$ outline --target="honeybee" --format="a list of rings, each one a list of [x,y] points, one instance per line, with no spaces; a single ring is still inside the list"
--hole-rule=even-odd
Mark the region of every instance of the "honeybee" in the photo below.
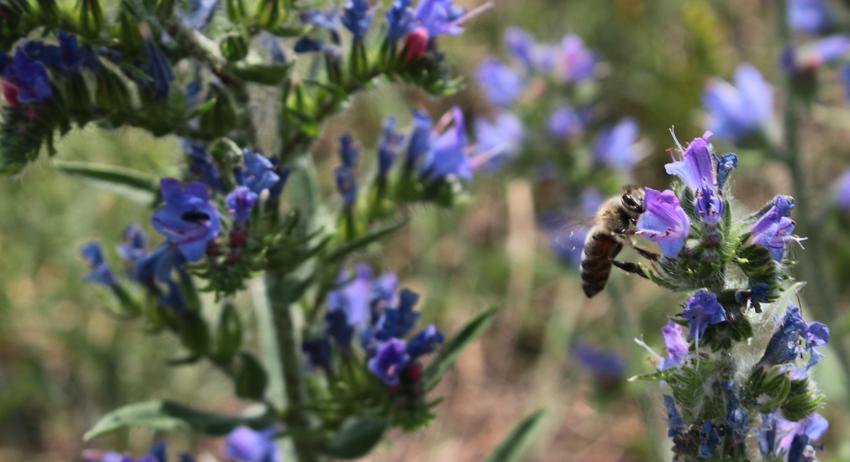
[[[644,211],[644,188],[636,185],[627,185],[620,196],[613,197],[604,202],[597,211],[594,224],[586,235],[580,265],[583,291],[588,298],[592,298],[604,288],[609,277],[612,266],[616,266],[622,269],[646,277],[642,269],[636,263],[622,262],[614,260],[626,243],[630,241],[636,230],[637,219]],[[639,253],[650,259],[658,258],[655,254],[636,248]]]

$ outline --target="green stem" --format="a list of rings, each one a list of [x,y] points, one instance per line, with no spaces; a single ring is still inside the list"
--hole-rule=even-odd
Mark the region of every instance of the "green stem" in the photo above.
[[[804,165],[801,154],[800,111],[802,102],[794,90],[794,73],[788,72],[784,84],[785,107],[783,121],[783,146],[781,158],[786,165],[791,176],[793,193],[795,199],[796,217],[798,228],[801,234],[808,237],[806,252],[803,252],[804,258],[803,267],[809,295],[814,294],[816,302],[813,314],[827,322],[835,320],[838,307],[833,286],[823,264],[824,260],[819,227],[812,225],[807,185]],[[845,378],[845,383],[850,384],[850,359],[839,334],[833,339],[834,351]],[[779,0],[779,29],[780,45],[783,49],[792,45],[791,36],[786,16],[786,0]]]
[[[625,344],[626,351],[633,352],[637,351],[633,346],[633,340],[639,336],[636,321],[626,306],[619,280],[613,279],[608,282],[607,292],[610,298],[614,316],[620,332],[617,337]],[[659,420],[654,401],[644,387],[637,389],[635,398],[643,418],[642,420],[647,423],[646,428],[648,435],[649,449],[652,460],[666,460],[670,457],[662,451],[661,435],[658,430],[658,425]],[[638,359],[636,354],[629,354],[629,363],[634,364]]]

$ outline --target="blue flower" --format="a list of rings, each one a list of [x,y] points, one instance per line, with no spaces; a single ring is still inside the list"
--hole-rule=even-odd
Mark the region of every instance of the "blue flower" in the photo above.
[[[82,451],[81,456],[85,462],[167,462],[166,449],[165,441],[157,440],[152,445],[147,453],[136,458],[131,455],[108,451],[104,451],[88,449]],[[191,462],[194,460],[190,454],[181,454],[181,462]]]
[[[719,157],[715,155],[715,160],[717,164],[717,182],[718,190],[721,191],[732,170],[737,169],[738,161],[736,153],[727,153]]]
[[[145,38],[144,43],[147,56],[147,71],[150,81],[144,82],[144,86],[152,86],[156,98],[163,98],[168,95],[170,84],[174,79],[173,69],[168,58],[162,51],[152,38]]]
[[[391,7],[386,11],[385,15],[388,27],[386,39],[391,44],[396,42],[406,36],[413,29],[413,13],[410,7],[411,0],[394,0]]]
[[[525,67],[528,72],[535,67],[535,59],[534,55],[535,43],[534,39],[525,31],[517,27],[508,27],[505,33],[505,44],[510,54]]]
[[[574,110],[568,106],[558,106],[550,115],[547,122],[547,127],[549,134],[558,139],[563,140],[570,138],[582,132],[584,127],[582,117]],[[630,142],[627,149],[631,149],[631,144]]]
[[[436,350],[437,346],[443,343],[444,337],[442,333],[432,324],[431,324],[411,338],[407,344],[406,351],[412,361],[424,355],[432,353]]]
[[[620,355],[606,351],[584,343],[578,343],[572,347],[572,353],[584,367],[588,369],[596,378],[606,381],[616,381],[622,378],[625,374],[626,368],[625,361]]]
[[[237,223],[244,224],[250,216],[251,211],[258,198],[258,195],[245,186],[238,186],[226,196],[225,200],[229,211]]]
[[[327,369],[330,369],[331,365],[331,346],[330,341],[326,338],[306,340],[302,341],[302,351],[307,357],[310,364],[314,367],[319,367]],[[347,339],[350,345],[350,335]]]
[[[80,250],[82,256],[88,263],[91,270],[89,274],[84,277],[84,280],[104,285],[109,287],[113,287],[117,285],[114,275],[105,260],[103,256],[101,247],[99,243],[94,240],[83,245]]]
[[[698,448],[698,457],[701,459],[711,459],[717,446],[719,443],[719,437],[714,428],[714,424],[708,420],[704,420],[702,428],[703,437]]]
[[[277,447],[275,437],[277,430],[273,428],[269,428],[261,431],[257,431],[245,426],[239,426],[229,433],[225,441],[224,454],[227,459],[236,462],[279,462]]]
[[[79,46],[76,36],[60,30],[58,36],[59,46],[46,44],[40,41],[30,41],[24,44],[22,48],[27,56],[65,75],[75,75],[85,68],[95,69],[99,67],[100,63],[94,51],[88,46]]]
[[[512,156],[519,150],[524,134],[524,128],[520,119],[513,113],[505,111],[499,113],[492,122],[484,118],[475,118],[474,128],[477,156],[473,159],[481,165],[485,165],[490,169],[494,169],[501,165],[506,158]]]
[[[52,91],[49,78],[45,66],[29,57],[19,48],[12,59],[3,68],[3,89],[4,95],[11,106],[15,106],[19,104],[28,104],[41,102],[52,97]]]
[[[463,32],[462,24],[476,15],[492,5],[487,3],[467,13],[463,7],[454,4],[453,0],[419,0],[414,12],[414,18],[427,32],[427,37],[432,38],[441,35],[457,35]]]
[[[371,303],[373,294],[372,289],[373,274],[371,268],[365,263],[356,264],[352,280],[349,271],[343,271],[338,275],[337,282],[342,285],[329,293],[326,300],[328,313],[343,313],[345,324],[354,328],[359,333],[366,332],[371,322]],[[346,346],[347,343],[340,343]]]
[[[808,326],[802,317],[798,306],[792,304],[787,307],[782,323],[779,325],[769,341],[764,354],[757,364],[761,366],[770,366],[783,364],[795,361],[803,353],[804,345],[802,340],[806,335],[808,331]]]
[[[337,188],[341,196],[346,207],[351,207],[356,198],[358,189],[356,175],[351,167],[344,165],[338,165],[335,170],[335,175]]]
[[[493,104],[497,106],[508,106],[514,103],[523,91],[525,87],[525,81],[514,69],[506,65],[496,58],[492,57],[488,57],[477,67],[476,76],[478,81],[487,99]]]
[[[690,220],[680,205],[677,197],[670,189],[662,192],[646,187],[644,203],[645,211],[639,218],[637,224],[637,233],[653,241],[658,243],[664,256],[669,257],[675,257],[682,249],[689,232]]]
[[[410,357],[407,352],[405,342],[397,338],[391,338],[383,342],[379,343],[375,350],[374,354],[368,362],[368,368],[374,374],[385,384],[389,386],[394,386],[399,384],[399,378],[401,373],[410,361]]]
[[[418,302],[419,295],[408,289],[403,289],[399,295],[398,305],[393,308],[388,308],[384,310],[375,327],[374,337],[379,340],[387,340],[393,338],[404,338],[413,327],[418,319],[420,314],[412,310]]]
[[[706,224],[714,225],[719,221],[723,208],[723,202],[717,192],[717,177],[713,163],[714,157],[708,142],[712,132],[707,132],[701,137],[695,138],[688,146],[682,155],[681,159],[665,165],[666,173],[678,176],[694,194],[695,198],[694,204],[698,215]]]
[[[834,200],[837,206],[844,210],[850,210],[850,169],[847,169],[837,180],[834,187]]]
[[[214,206],[209,202],[208,189],[200,182],[190,182],[182,185],[179,180],[171,178],[165,178],[160,181],[161,194],[165,204],[154,211],[152,221],[154,228],[162,234],[173,244],[177,246],[183,256],[189,261],[196,261],[204,256],[208,243],[217,237],[220,230],[220,223],[218,213]]]
[[[830,426],[828,422],[821,414],[813,413],[799,421],[788,421],[782,417],[779,411],[762,418],[767,424],[767,428],[760,435],[759,443],[763,454],[770,455],[776,452],[786,452],[788,462],[808,462],[813,459],[804,458],[804,453],[812,441],[819,440]]]
[[[709,116],[708,129],[720,138],[737,141],[762,130],[769,123],[773,108],[773,98],[772,89],[756,68],[749,64],[744,63],[737,67],[734,78],[734,86],[724,81],[715,79],[709,82],[703,94],[703,105]]]
[[[451,112],[451,117],[454,125],[435,138],[430,144],[430,149],[427,156],[424,160],[420,169],[424,176],[431,181],[443,180],[453,176],[463,180],[470,180],[473,173],[472,166],[466,153],[467,147],[463,114],[459,107],[454,107]]]
[[[351,32],[356,40],[363,40],[367,32],[373,16],[369,2],[365,0],[348,0],[345,5],[341,19],[342,24]]]
[[[378,143],[378,176],[382,178],[386,177],[395,160],[397,150],[403,139],[402,135],[395,131],[396,120],[392,117],[390,117],[385,120],[381,136]]]
[[[406,156],[406,163],[411,166],[416,166],[425,155],[430,151],[431,145],[431,139],[432,121],[428,114],[420,110],[413,111],[413,127],[408,144]]]
[[[131,265],[135,264],[145,256],[147,241],[147,235],[140,225],[134,224],[129,224],[124,229],[122,234],[123,238],[122,243],[117,246],[117,251],[120,257]]]
[[[222,182],[220,173],[212,157],[206,149],[204,145],[184,138],[182,142],[183,149],[188,158],[188,163],[189,171],[193,177],[199,180],[213,190],[222,190]]]
[[[562,66],[562,78],[568,82],[578,82],[592,78],[595,71],[596,61],[596,55],[586,48],[582,39],[575,35],[571,34],[566,36],[562,39],[559,54],[560,63]]]
[[[726,320],[725,310],[721,304],[719,303],[715,294],[705,289],[700,289],[692,295],[686,303],[683,310],[679,315],[688,321],[689,333],[689,339],[698,343],[708,327]]]
[[[359,151],[355,145],[351,133],[344,133],[339,137],[340,149],[339,153],[341,161],[343,165],[353,168],[356,166],[359,155]]]
[[[673,397],[665,394],[663,397],[663,401],[667,411],[668,437],[674,437],[681,434],[685,431],[686,427],[683,419],[677,408]]]
[[[211,22],[220,3],[220,0],[188,0],[187,4],[188,9],[184,11],[182,10],[178,13],[185,27],[195,30],[199,30],[204,28]]]
[[[274,188],[281,180],[273,163],[268,158],[257,152],[254,152],[246,147],[243,152],[244,168],[237,168],[235,172],[237,181],[241,185],[245,186],[258,195],[264,190]]]
[[[659,369],[663,370],[680,365],[684,360],[687,355],[689,350],[689,346],[684,336],[682,326],[670,319],[662,328],[662,333],[667,353],[667,357],[662,360]]]
[[[780,57],[780,65],[783,70],[787,72],[806,72],[815,70],[824,65],[838,60],[847,55],[850,51],[850,36],[844,35],[831,35],[797,48],[789,47],[784,50]]]
[[[637,123],[631,118],[624,118],[611,127],[604,128],[596,138],[593,145],[593,156],[596,161],[616,169],[627,170],[633,166],[636,160],[637,154],[635,144],[639,135]]]
[[[750,229],[752,242],[767,249],[775,261],[781,261],[784,255],[786,242],[799,242],[805,239],[792,234],[796,223],[789,216],[794,204],[793,199],[788,196],[775,196],[771,206]]]
[[[730,428],[733,430],[739,441],[743,441],[747,435],[749,427],[749,415],[747,411],[741,404],[735,390],[735,383],[732,381],[726,381],[722,384],[726,397],[726,421]]]
[[[787,5],[787,17],[789,26],[793,29],[800,32],[813,33],[821,32],[828,28],[832,23],[829,9],[823,0],[788,0]]]

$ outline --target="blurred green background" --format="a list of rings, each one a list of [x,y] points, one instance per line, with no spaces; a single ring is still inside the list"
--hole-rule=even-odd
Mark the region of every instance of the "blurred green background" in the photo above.
[[[425,430],[412,435],[394,435],[368,459],[380,461],[479,461],[523,415],[540,406],[549,411],[527,460],[635,461],[654,460],[666,447],[659,389],[652,383],[622,383],[610,390],[602,387],[569,355],[568,346],[577,337],[629,357],[627,377],[653,368],[629,335],[643,335],[650,345],[660,345],[659,328],[682,301],[644,281],[614,273],[610,289],[590,302],[581,295],[576,271],[560,264],[549,251],[547,238],[536,229],[530,180],[505,172],[477,177],[471,202],[458,210],[416,209],[412,224],[392,239],[372,261],[382,270],[398,271],[403,283],[423,293],[425,316],[450,333],[474,313],[493,304],[502,308],[487,336],[467,350],[440,390],[445,399],[436,420]],[[111,299],[102,289],[80,282],[87,268],[77,255],[80,244],[92,238],[104,242],[110,257],[126,222],[148,223],[148,207],[62,175],[42,159],[19,177],[0,183],[0,460],[67,461],[82,449],[81,435],[102,414],[120,404],[157,397],[181,399],[197,405],[235,411],[242,409],[223,377],[210,367],[178,368],[164,364],[181,353],[178,343],[165,336],[152,336],[137,325],[118,321],[104,309]],[[487,111],[471,77],[478,62],[489,54],[502,54],[503,31],[509,24],[523,27],[540,40],[556,40],[568,32],[578,33],[606,64],[607,75],[602,81],[604,100],[612,116],[634,116],[652,149],[634,172],[642,184],[659,187],[669,182],[661,167],[668,159],[669,127],[675,126],[682,139],[700,135],[700,95],[709,76],[727,77],[741,61],[751,62],[773,82],[778,82],[775,4],[769,1],[647,0],[497,0],[495,8],[474,20],[464,35],[441,40],[456,67],[468,77],[466,91],[448,100],[434,100],[408,88],[383,84],[355,98],[349,109],[329,122],[314,150],[329,193],[336,134],[353,126],[363,146],[373,147],[383,116],[397,115],[404,126],[410,106],[427,106],[435,113],[455,102],[472,112]],[[829,261],[822,261],[841,296],[840,318],[826,321],[835,332],[848,329],[846,279],[850,277],[847,218],[829,210],[830,184],[850,162],[847,109],[835,71],[821,74],[821,97],[804,120],[805,162],[812,202],[822,211]],[[175,174],[183,157],[178,141],[131,130],[111,132],[90,128],[69,134],[58,146],[59,158],[123,164],[160,175]],[[817,378],[830,403],[823,412],[831,421],[823,460],[850,460],[850,419],[847,389],[828,354]],[[754,153],[739,151],[741,166],[735,177],[735,194],[747,207],[756,208],[777,193],[790,193],[789,172]],[[170,435],[176,448],[215,453],[218,441]],[[92,445],[145,447],[151,434],[134,431]],[[244,294],[244,316],[250,316],[250,294]]]

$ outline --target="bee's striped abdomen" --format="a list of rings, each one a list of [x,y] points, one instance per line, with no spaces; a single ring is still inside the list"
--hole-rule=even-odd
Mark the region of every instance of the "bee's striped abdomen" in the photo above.
[[[612,261],[622,248],[622,244],[610,233],[605,231],[602,227],[596,226],[590,230],[585,241],[581,263],[581,269],[582,287],[587,297],[591,298],[602,290],[607,282],[612,266]]]

